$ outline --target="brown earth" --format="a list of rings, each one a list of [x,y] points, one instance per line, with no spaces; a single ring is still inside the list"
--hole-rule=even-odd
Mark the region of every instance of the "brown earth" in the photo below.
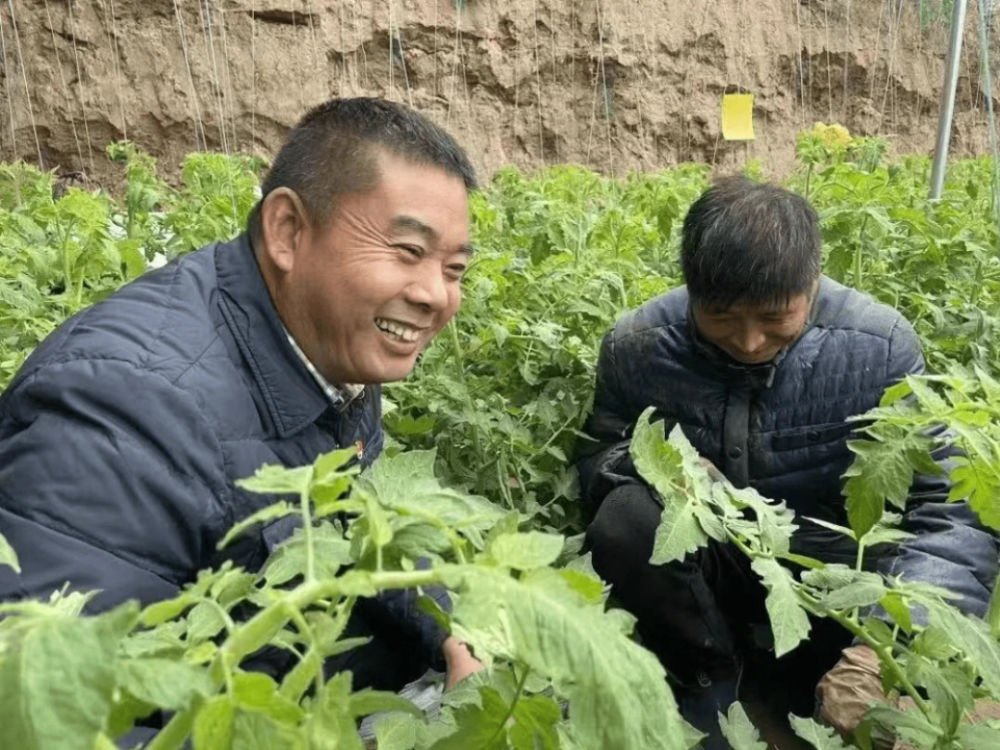
[[[309,106],[335,95],[376,95],[410,103],[454,131],[486,176],[508,162],[527,168],[562,162],[581,163],[609,173],[654,169],[692,159],[730,168],[756,158],[771,175],[785,174],[792,166],[795,133],[817,120],[842,122],[853,132],[888,136],[897,152],[932,152],[948,30],[937,0],[634,0],[616,3],[605,0],[381,0],[8,0],[0,11],[4,43],[0,85],[0,157],[22,157],[64,171],[83,170],[105,180],[118,172],[103,156],[106,143],[127,137],[160,158],[167,174],[175,175],[183,154],[199,148],[273,154],[286,131]],[[979,74],[978,11],[970,5],[953,143],[956,155],[985,153],[989,144]],[[755,142],[725,142],[720,135],[720,97],[735,91],[755,94]]]

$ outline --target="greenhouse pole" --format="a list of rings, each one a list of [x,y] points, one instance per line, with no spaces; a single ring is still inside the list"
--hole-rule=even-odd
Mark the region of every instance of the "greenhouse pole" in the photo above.
[[[946,165],[951,133],[960,64],[962,41],[967,9],[967,0],[955,0],[954,4],[951,31],[951,37],[945,65],[945,74],[941,97],[938,135],[931,177],[930,198],[935,201],[940,198],[943,189]]]

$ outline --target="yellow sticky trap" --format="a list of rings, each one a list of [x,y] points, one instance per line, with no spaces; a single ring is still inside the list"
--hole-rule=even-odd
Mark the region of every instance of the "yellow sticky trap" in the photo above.
[[[753,94],[727,94],[722,97],[722,135],[725,140],[753,140],[755,136],[753,130]]]

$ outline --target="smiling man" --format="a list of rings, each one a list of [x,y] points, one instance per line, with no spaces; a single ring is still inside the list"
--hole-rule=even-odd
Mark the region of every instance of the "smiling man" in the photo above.
[[[420,352],[456,314],[470,249],[467,195],[476,185],[474,170],[453,138],[425,118],[401,106],[375,99],[332,100],[310,112],[289,134],[268,175],[244,236],[200,249],[140,279],[64,324],[36,349],[0,399],[0,529],[20,556],[22,574],[0,569],[0,600],[47,596],[68,581],[74,589],[101,590],[89,608],[97,612],[132,598],[146,604],[172,596],[200,570],[228,559],[253,572],[295,528],[287,519],[247,535],[219,554],[216,544],[231,526],[274,500],[239,489],[235,482],[266,464],[302,465],[335,448],[357,444],[364,465],[377,458],[382,446],[380,384],[408,376]],[[330,661],[329,670],[352,669],[355,687],[399,688],[433,665],[446,670],[449,685],[480,668],[468,651],[417,609],[412,593],[394,592],[358,603],[347,635],[373,637],[371,644]],[[288,653],[262,654],[257,666],[277,676],[292,665]]]
[[[811,642],[777,663],[761,656],[768,639],[763,590],[746,557],[727,545],[714,543],[678,563],[653,567],[649,562],[663,503],[638,476],[629,455],[629,437],[640,414],[651,405],[669,429],[679,424],[702,457],[737,487],[752,487],[767,497],[785,501],[798,517],[816,517],[847,525],[840,478],[850,463],[848,418],[876,406],[885,388],[924,367],[919,343],[910,324],[893,310],[820,274],[821,244],[817,214],[803,198],[777,187],[732,177],[717,183],[692,205],[684,223],[681,258],[686,285],[651,301],[620,319],[603,342],[598,366],[594,407],[578,450],[582,494],[596,512],[587,534],[597,572],[612,584],[612,594],[638,618],[637,629],[645,645],[657,654],[676,679],[681,713],[709,735],[705,748],[726,748],[715,717],[736,699],[747,657],[761,665],[776,711],[812,715],[814,690],[819,682],[822,716],[847,734],[879,691],[878,659],[866,646],[853,647],[837,658],[851,639],[839,626],[815,621]],[[997,545],[964,503],[946,503],[950,485],[943,477],[917,477],[903,526],[916,537],[882,558],[870,553],[868,561],[881,572],[934,583],[955,591],[965,611],[984,615],[997,569]],[[856,551],[846,538],[800,520],[792,550],[830,562],[854,564]]]

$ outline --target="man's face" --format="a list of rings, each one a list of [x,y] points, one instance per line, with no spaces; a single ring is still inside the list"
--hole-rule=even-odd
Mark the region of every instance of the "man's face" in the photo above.
[[[410,373],[419,354],[456,313],[461,297],[461,280],[469,262],[470,248],[467,191],[462,180],[437,167],[421,165],[383,152],[380,156],[380,184],[369,193],[338,196],[334,213],[324,228],[314,224],[305,229],[293,264],[282,284],[287,310],[293,320],[285,321],[308,357],[327,379],[335,383],[383,383],[402,379]]]
[[[784,348],[792,344],[802,334],[809,315],[813,295],[801,294],[782,304],[748,306],[738,302],[725,309],[710,309],[696,302],[693,306],[695,322],[701,335],[735,360],[744,364],[760,364],[770,361]]]

